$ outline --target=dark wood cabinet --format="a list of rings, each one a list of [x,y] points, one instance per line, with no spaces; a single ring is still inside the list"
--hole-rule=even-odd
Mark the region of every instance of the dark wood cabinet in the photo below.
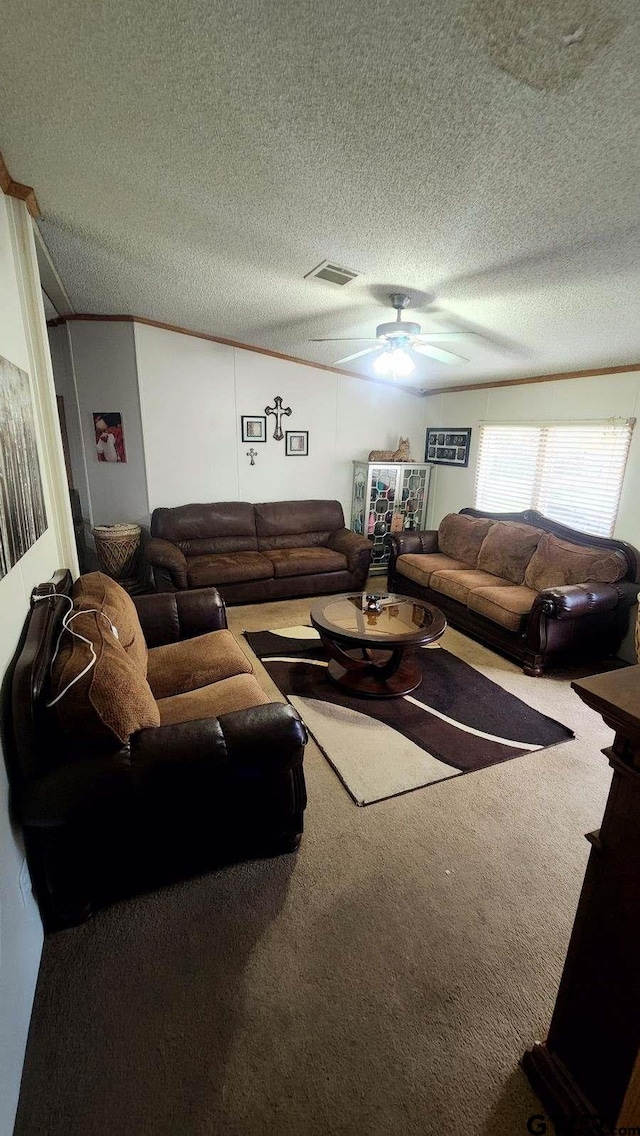
[[[593,1133],[625,1128],[640,1131],[640,797],[640,665],[573,682],[574,691],[616,731],[613,746],[603,751],[613,768],[613,778],[600,830],[586,835],[592,847],[547,1042],[535,1046],[523,1057],[523,1067],[550,1116],[559,1120],[559,1131]]]

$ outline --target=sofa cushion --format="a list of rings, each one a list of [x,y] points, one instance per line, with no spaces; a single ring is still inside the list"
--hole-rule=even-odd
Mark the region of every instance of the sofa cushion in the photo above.
[[[257,551],[254,506],[247,502],[218,502],[214,503],[199,503],[170,508],[158,508],[154,510],[151,523],[151,535],[175,544],[187,555],[198,555],[239,551]]]
[[[512,631],[519,631],[531,610],[538,594],[536,591],[523,585],[511,585],[506,587],[500,586],[480,587],[470,592],[467,601],[468,608]]]
[[[342,507],[339,501],[319,499],[260,503],[255,505],[256,531],[260,547],[287,547],[285,543],[277,543],[275,538],[284,538],[299,537],[304,534],[324,534],[325,541],[328,534],[344,528],[344,516]],[[308,538],[302,543],[307,547],[321,542]]]
[[[271,701],[261,688],[253,675],[243,674],[224,679],[196,690],[161,699],[157,702],[161,725],[171,725],[183,722],[215,717],[235,711],[247,709],[257,705],[266,704]]]
[[[147,647],[135,606],[129,594],[115,581],[102,572],[92,572],[80,576],[75,582],[72,592],[75,608],[84,610],[94,608],[103,611],[118,629],[118,640],[127,653],[140,668],[144,676],[147,666]]]
[[[329,572],[345,571],[349,569],[345,555],[324,547],[303,547],[298,548],[272,549],[263,553],[273,564],[275,578],[298,576]]]
[[[330,530],[318,530],[297,534],[262,537],[258,537],[258,546],[260,550],[266,552],[276,549],[319,547],[328,547],[332,534]]]
[[[52,693],[54,697],[66,690],[54,709],[60,728],[78,744],[87,743],[103,745],[125,744],[132,734],[143,728],[157,726],[161,723],[158,706],[143,671],[114,635],[108,623],[96,612],[83,611],[73,622],[73,629],[92,644],[96,657],[95,663],[73,686],[68,686],[87,666],[92,658],[90,645],[67,632],[62,635],[59,650],[52,669]]]
[[[495,522],[484,539],[479,552],[477,564],[478,569],[486,571],[517,584],[522,584],[527,566],[543,534],[542,529],[516,522]]]
[[[271,561],[258,552],[245,551],[232,553],[191,556],[187,557],[187,574],[189,587],[203,587],[213,585],[219,585],[272,578],[274,574]]]
[[[442,593],[463,604],[467,603],[468,594],[472,589],[491,586],[496,588],[508,586],[509,582],[489,573],[477,570],[467,569],[460,570],[450,570],[433,573],[430,582],[430,587],[434,590]]]
[[[433,573],[447,569],[451,570],[458,569],[464,570],[467,566],[461,561],[455,560],[441,553],[417,554],[402,554],[396,561],[396,568],[397,572],[416,583],[423,586],[427,587]]]
[[[155,698],[160,699],[195,690],[235,675],[252,672],[251,664],[231,633],[226,629],[211,632],[189,639],[152,648],[148,656],[148,682]]]
[[[479,550],[486,536],[494,522],[486,518],[478,518],[456,513],[452,513],[444,517],[440,523],[438,531],[438,547],[440,552],[471,567],[476,567]]]
[[[581,545],[561,539],[550,533],[544,533],[526,570],[524,581],[527,586],[538,591],[551,587],[583,583],[594,581],[606,583],[613,583],[625,577],[627,570],[627,562],[622,552],[612,549]]]

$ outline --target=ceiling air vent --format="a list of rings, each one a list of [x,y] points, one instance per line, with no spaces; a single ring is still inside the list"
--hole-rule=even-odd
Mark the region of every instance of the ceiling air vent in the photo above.
[[[339,266],[332,262],[326,260],[304,276],[305,280],[314,278],[340,286],[345,286],[359,275],[357,272]]]

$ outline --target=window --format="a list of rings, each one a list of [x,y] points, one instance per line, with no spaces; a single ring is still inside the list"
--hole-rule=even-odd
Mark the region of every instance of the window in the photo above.
[[[604,421],[516,425],[481,425],[475,496],[475,507],[494,512],[512,512],[532,508],[561,523],[600,536],[612,535],[616,518],[630,442],[635,419],[611,419]]]

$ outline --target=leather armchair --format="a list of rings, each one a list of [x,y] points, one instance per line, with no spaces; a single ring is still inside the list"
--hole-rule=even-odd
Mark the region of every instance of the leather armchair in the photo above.
[[[87,917],[105,897],[158,883],[234,858],[294,851],[301,839],[306,795],[302,763],[308,734],[293,707],[280,703],[261,704],[213,717],[138,730],[122,747],[76,745],[59,731],[46,708],[52,657],[66,605],[59,598],[70,593],[71,575],[60,572],[51,583],[36,588],[23,644],[14,667],[12,690],[14,744],[10,765],[12,805],[23,827],[31,872],[46,927],[51,929],[76,923]],[[161,593],[137,597],[134,601],[148,646],[160,646],[226,628],[226,611],[215,588],[178,593]]]

